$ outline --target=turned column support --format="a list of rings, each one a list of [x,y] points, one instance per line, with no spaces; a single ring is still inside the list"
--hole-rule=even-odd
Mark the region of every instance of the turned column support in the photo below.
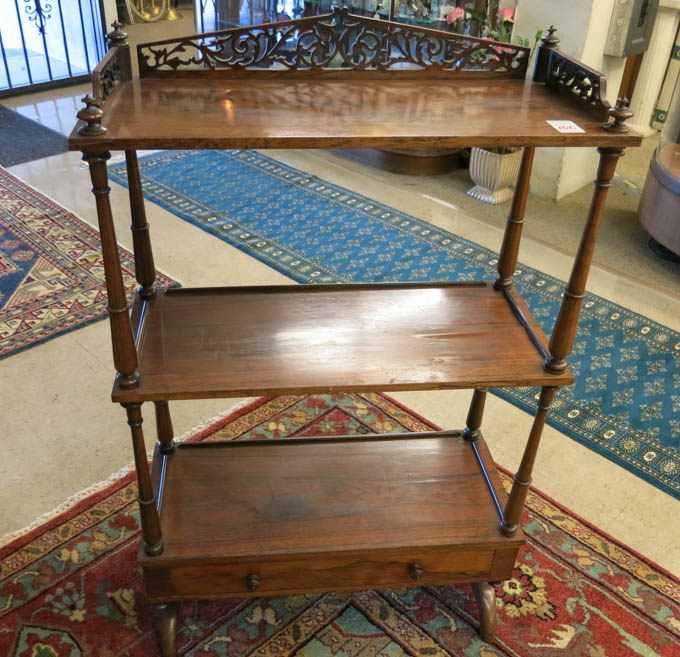
[[[142,186],[139,171],[137,153],[133,150],[125,150],[128,185],[131,214],[131,226],[135,264],[136,278],[140,286],[139,293],[142,298],[148,298],[154,296],[156,292],[156,281],[155,268],[149,232],[149,226],[146,217]]]
[[[138,361],[129,314],[129,306],[122,277],[117,243],[110,202],[106,162],[111,157],[108,151],[95,153],[83,153],[83,160],[88,163],[93,186],[92,191],[95,196],[105,274],[112,342],[114,364],[118,373],[118,382],[121,388],[127,389],[137,387],[139,376],[137,371]]]
[[[497,289],[509,289],[513,284],[512,277],[516,268],[525,210],[529,187],[535,148],[527,146],[523,150],[522,159],[518,179],[514,191],[511,209],[508,217],[498,263],[498,270],[499,276],[493,285]]]
[[[520,465],[514,477],[513,485],[504,512],[504,518],[500,527],[502,533],[508,536],[514,535],[518,527],[531,480],[532,472],[541,437],[548,412],[557,388],[553,387],[543,387],[540,392],[538,407]]]
[[[155,496],[151,480],[147,455],[142,427],[143,422],[140,403],[123,403],[127,416],[127,420],[131,432],[138,487],[138,495],[137,500],[139,505],[142,530],[142,536],[145,553],[150,556],[157,556],[162,553],[163,547],[160,523]]]
[[[175,451],[176,445],[173,439],[174,433],[169,409],[169,405],[167,401],[154,401],[156,420],[157,437],[160,444],[160,451],[164,454],[171,454]]]
[[[598,148],[600,159],[594,191],[587,219],[573,265],[569,281],[565,290],[558,316],[554,326],[549,345],[550,356],[546,359],[544,366],[547,371],[559,373],[565,370],[567,366],[566,358],[571,352],[574,343],[580,311],[585,293],[586,285],[606,198],[619,157],[623,154],[623,149],[615,148]]]
[[[179,604],[171,602],[170,603],[156,604],[155,606],[159,613],[158,620],[158,634],[161,650],[162,657],[177,657],[176,638],[176,626]]]
[[[463,432],[463,438],[468,441],[473,442],[479,438],[485,403],[487,392],[487,388],[478,388],[473,391],[473,394],[466,421],[466,427]]]
[[[472,587],[478,607],[480,622],[479,634],[484,642],[491,643],[495,640],[497,619],[497,614],[494,589],[492,585],[486,582],[472,583]]]

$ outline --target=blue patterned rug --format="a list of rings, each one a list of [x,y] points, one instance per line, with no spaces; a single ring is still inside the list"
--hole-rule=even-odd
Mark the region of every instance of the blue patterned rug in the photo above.
[[[316,283],[495,279],[496,253],[416,218],[254,152],[234,151],[175,151],[155,154],[139,159],[145,196],[168,210],[255,257],[301,283]],[[549,418],[550,425],[670,494],[680,499],[680,334],[605,299],[590,294],[585,301],[574,351],[569,361],[578,381],[561,390]],[[556,317],[564,282],[521,264],[516,274],[517,285],[536,318],[548,334]],[[534,414],[537,388],[494,390],[495,394]],[[125,164],[110,167],[111,178],[125,185]]]

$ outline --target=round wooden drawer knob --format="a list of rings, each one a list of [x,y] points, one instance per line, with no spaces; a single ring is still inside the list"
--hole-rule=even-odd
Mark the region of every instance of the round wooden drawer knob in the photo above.
[[[251,591],[256,591],[260,586],[260,577],[256,574],[252,573],[247,576],[246,581],[246,587]]]
[[[418,563],[411,563],[408,567],[408,572],[412,579],[417,581],[423,578],[424,574],[424,569],[422,565]]]

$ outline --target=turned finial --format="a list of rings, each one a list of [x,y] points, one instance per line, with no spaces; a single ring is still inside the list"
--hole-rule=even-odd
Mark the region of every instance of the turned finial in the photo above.
[[[96,104],[96,100],[89,94],[80,100],[85,103],[86,107],[82,109],[77,113],[77,117],[87,124],[78,128],[78,133],[84,136],[94,136],[106,133],[106,128],[100,123],[104,114],[101,108]]]
[[[109,48],[113,47],[128,46],[128,34],[122,30],[123,24],[116,20],[112,24],[113,30],[105,35],[109,45]]]
[[[557,44],[561,41],[553,35],[556,31],[556,28],[552,25],[547,29],[548,35],[541,37],[542,47],[553,49],[557,47]]]
[[[536,60],[533,78],[534,81],[540,83],[546,83],[549,76],[548,68],[552,50],[557,50],[557,46],[560,40],[554,36],[556,29],[552,24],[547,30],[547,34],[541,37],[540,43],[537,52]]]
[[[609,108],[608,113],[615,121],[603,124],[603,128],[611,132],[620,133],[624,133],[629,131],[629,127],[624,124],[625,121],[633,116],[633,112],[629,108],[629,101],[627,97],[618,97],[616,106]]]

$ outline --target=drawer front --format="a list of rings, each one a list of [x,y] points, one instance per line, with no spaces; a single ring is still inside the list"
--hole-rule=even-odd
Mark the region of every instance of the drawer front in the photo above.
[[[329,591],[440,585],[507,577],[505,564],[512,563],[518,549],[507,550],[481,549],[471,550],[426,548],[411,551],[374,551],[363,554],[320,556],[268,559],[249,559],[233,563],[178,566],[157,569],[145,568],[147,591],[152,601],[228,597],[243,597]],[[499,560],[499,553],[504,553],[503,558]]]

